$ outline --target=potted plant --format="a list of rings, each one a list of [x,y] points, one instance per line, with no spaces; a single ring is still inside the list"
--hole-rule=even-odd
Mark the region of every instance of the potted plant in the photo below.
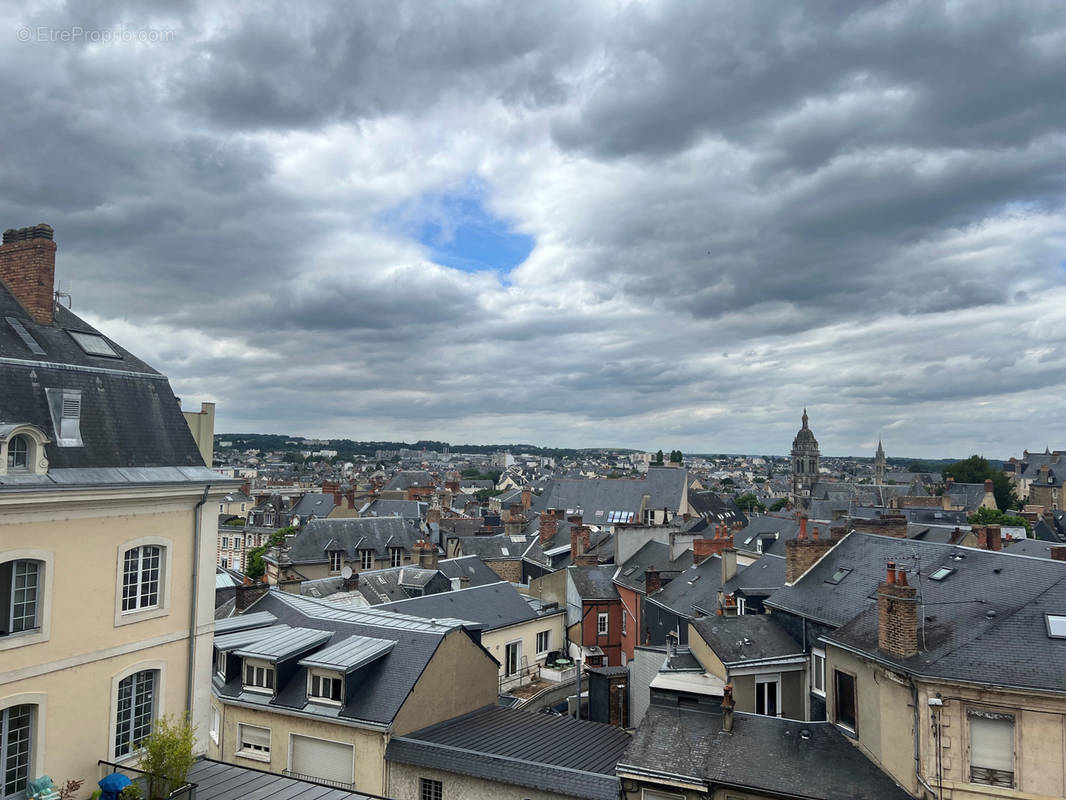
[[[141,743],[142,749],[139,768],[148,775],[148,800],[158,800],[168,797],[171,792],[185,785],[188,772],[194,762],[195,729],[187,713],[180,716],[167,715],[156,721],[150,735]]]

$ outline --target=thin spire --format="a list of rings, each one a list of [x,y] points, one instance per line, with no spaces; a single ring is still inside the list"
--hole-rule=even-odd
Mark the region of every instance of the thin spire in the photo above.
[[[808,409],[804,408],[802,418],[802,428],[807,430],[808,426],[808,417],[807,410]]]

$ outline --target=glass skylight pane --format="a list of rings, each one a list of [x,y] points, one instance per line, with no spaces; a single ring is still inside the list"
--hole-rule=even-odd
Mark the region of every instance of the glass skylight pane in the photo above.
[[[930,579],[936,581],[942,581],[955,570],[947,567],[941,567],[933,572],[930,576]]]
[[[88,354],[97,356],[112,357],[120,357],[109,344],[101,335],[97,334],[68,330],[68,332],[77,344]]]
[[[1046,618],[1049,636],[1055,638],[1066,638],[1066,615],[1055,615],[1047,614]]]

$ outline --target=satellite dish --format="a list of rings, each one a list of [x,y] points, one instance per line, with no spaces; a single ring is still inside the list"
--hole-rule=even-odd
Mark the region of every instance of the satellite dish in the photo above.
[[[341,574],[342,578],[347,580],[351,578],[353,573],[350,566],[346,566],[342,569]]]

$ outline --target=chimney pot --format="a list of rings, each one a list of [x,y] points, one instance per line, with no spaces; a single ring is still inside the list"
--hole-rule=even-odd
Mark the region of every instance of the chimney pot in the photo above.
[[[887,567],[887,571],[886,582],[890,585],[896,584],[896,566],[895,562],[888,562]]]

